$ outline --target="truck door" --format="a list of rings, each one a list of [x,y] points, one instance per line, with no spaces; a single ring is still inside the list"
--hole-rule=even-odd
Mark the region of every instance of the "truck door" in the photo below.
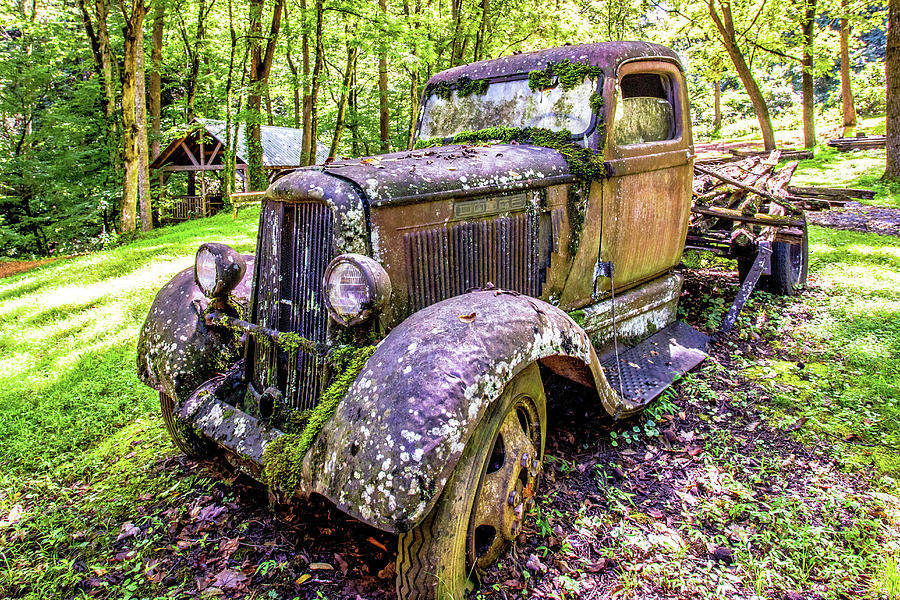
[[[680,262],[686,235],[690,211],[693,164],[693,149],[684,77],[676,64],[658,60],[638,60],[624,63],[619,67],[612,94],[614,105],[608,129],[606,155],[610,177],[604,184],[602,194],[600,259],[614,263],[614,278],[617,292],[665,273]],[[611,279],[600,276],[595,285],[598,292],[609,292]]]

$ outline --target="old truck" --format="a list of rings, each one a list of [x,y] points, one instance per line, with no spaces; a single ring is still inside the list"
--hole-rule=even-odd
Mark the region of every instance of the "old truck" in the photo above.
[[[703,361],[707,337],[675,319],[683,278],[675,271],[684,250],[691,204],[693,149],[684,74],[674,51],[646,42],[618,42],[568,46],[481,62],[444,71],[429,80],[422,102],[414,150],[299,169],[273,183],[264,195],[255,257],[211,241],[198,248],[195,266],[176,275],[157,295],[140,336],[137,367],[142,380],[159,391],[163,419],[177,447],[190,454],[220,453],[285,499],[319,494],[357,519],[398,535],[397,589],[400,599],[460,597],[483,569],[503,555],[520,533],[536,494],[547,432],[547,403],[572,400],[546,397],[542,378],[552,373],[577,383],[616,420],[636,414],[681,374]]]

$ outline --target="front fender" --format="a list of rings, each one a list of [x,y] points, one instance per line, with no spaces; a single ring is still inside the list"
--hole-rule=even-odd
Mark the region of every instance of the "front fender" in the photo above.
[[[208,302],[194,281],[193,266],[180,272],[159,291],[151,307],[140,334],[137,350],[137,366],[139,378],[147,385],[174,398],[178,402],[185,400],[194,390],[211,378],[230,369],[241,357],[241,345],[232,332],[223,328],[208,327],[202,318]],[[243,255],[248,267],[245,276],[231,294],[233,302],[240,311],[248,311],[254,259],[253,255]]]
[[[344,511],[379,528],[395,532],[409,531],[430,512],[470,437],[489,405],[498,398],[507,382],[526,366],[543,358],[552,369],[583,373],[602,395],[614,393],[607,383],[587,335],[566,313],[540,300],[500,291],[483,291],[464,294],[430,306],[409,317],[380,343],[329,422],[325,426],[304,460],[305,477],[315,491],[325,496]]]

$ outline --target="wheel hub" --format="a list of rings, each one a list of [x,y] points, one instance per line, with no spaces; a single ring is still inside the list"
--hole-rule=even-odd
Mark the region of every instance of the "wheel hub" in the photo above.
[[[530,398],[522,397],[516,401],[501,424],[483,475],[480,491],[475,500],[475,510],[468,537],[469,562],[478,570],[483,570],[500,557],[521,531],[525,514],[532,504],[540,468],[540,434],[536,409]]]

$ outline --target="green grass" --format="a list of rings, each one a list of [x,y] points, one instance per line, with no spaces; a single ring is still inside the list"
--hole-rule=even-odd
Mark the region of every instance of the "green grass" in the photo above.
[[[880,181],[885,167],[885,149],[847,152],[841,152],[826,146],[820,146],[815,151],[815,158],[801,161],[795,174],[791,181],[791,185],[802,186],[847,187],[874,190],[876,194],[875,200],[859,200],[863,203],[900,208],[900,184],[895,183],[889,184]]]
[[[29,272],[0,280],[0,487],[10,486],[10,480],[32,473],[46,472],[69,459],[77,459],[91,445],[132,422],[136,417],[154,409],[157,395],[136,379],[135,348],[138,332],[158,289],[177,272],[192,265],[194,251],[205,240],[222,240],[242,251],[253,251],[259,211],[247,210],[234,222],[228,214],[155,231],[131,244],[46,265]]]

